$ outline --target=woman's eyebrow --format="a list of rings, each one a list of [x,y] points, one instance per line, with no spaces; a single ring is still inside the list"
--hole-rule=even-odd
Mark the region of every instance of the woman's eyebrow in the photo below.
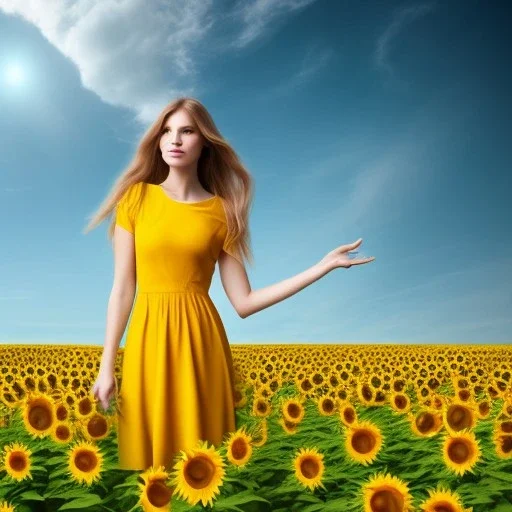
[[[181,129],[185,128],[189,128],[193,129],[193,127],[188,125],[186,126],[182,126]],[[170,126],[168,125],[164,125],[164,127],[166,127],[170,128]]]

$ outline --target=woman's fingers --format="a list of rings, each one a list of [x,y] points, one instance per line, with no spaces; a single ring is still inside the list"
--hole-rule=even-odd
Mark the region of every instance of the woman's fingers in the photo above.
[[[372,261],[375,260],[375,257],[370,257],[368,258],[356,260],[352,260],[350,261],[351,265],[357,265],[367,263]]]

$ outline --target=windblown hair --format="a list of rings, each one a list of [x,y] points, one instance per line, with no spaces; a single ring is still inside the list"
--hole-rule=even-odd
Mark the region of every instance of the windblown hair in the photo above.
[[[159,184],[165,180],[169,171],[168,164],[163,160],[159,146],[163,128],[169,116],[180,109],[185,109],[193,119],[205,139],[205,145],[199,158],[197,167],[199,180],[204,189],[211,193],[219,196],[223,201],[227,222],[227,244],[231,243],[238,254],[252,265],[253,259],[250,247],[249,214],[253,198],[253,183],[252,178],[229,143],[223,138],[206,108],[196,99],[188,97],[181,97],[168,104],[143,136],[133,159],[117,180],[108,195],[95,213],[89,217],[90,221],[83,231],[85,235],[100,224],[116,207],[119,201],[130,186],[139,182]],[[112,219],[108,232],[109,241],[113,239],[115,228],[115,218]]]

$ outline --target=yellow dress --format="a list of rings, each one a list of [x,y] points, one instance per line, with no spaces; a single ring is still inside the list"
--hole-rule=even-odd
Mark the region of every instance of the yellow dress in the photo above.
[[[217,260],[222,249],[241,260],[226,244],[227,225],[221,196],[217,196],[198,202],[180,202],[170,198],[161,186],[141,182],[130,186],[116,206],[115,223],[134,234],[136,261],[137,291],[127,332],[118,397],[119,401],[118,432],[119,468],[141,470],[162,465],[170,471],[179,452],[196,446],[199,439],[219,447],[228,433],[235,430],[234,375],[232,356],[224,327],[217,310],[208,293]]]

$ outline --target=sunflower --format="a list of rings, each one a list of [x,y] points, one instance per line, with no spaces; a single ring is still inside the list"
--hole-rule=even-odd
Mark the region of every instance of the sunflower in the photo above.
[[[429,490],[429,497],[420,506],[422,512],[437,512],[441,511],[446,512],[466,512],[461,502],[460,496],[458,494],[447,489],[440,488],[437,490]]]
[[[345,449],[352,459],[365,465],[371,463],[376,457],[382,445],[383,437],[377,426],[368,421],[362,421],[355,424],[348,428],[345,441]]]
[[[438,411],[442,411],[442,409],[445,403],[445,398],[441,395],[437,393],[433,392],[432,391],[429,405],[432,409],[434,409]]]
[[[321,416],[331,416],[335,414],[336,410],[336,401],[330,396],[326,395],[321,397],[317,400],[317,404],[318,410]]]
[[[70,473],[75,480],[80,483],[85,483],[89,485],[100,479],[100,474],[103,457],[98,448],[91,443],[86,441],[82,441],[73,447],[68,451],[68,468]]]
[[[291,423],[300,423],[304,417],[305,412],[304,407],[301,400],[297,398],[289,398],[284,401],[281,408],[282,414],[285,421]]]
[[[0,512],[15,512],[15,508],[14,505],[10,505],[7,501],[4,501],[0,502]]]
[[[501,408],[501,413],[509,418],[512,418],[512,402],[511,398],[507,398],[503,403],[502,410]]]
[[[411,426],[411,430],[419,437],[431,437],[438,433],[443,428],[443,419],[442,415],[433,409],[422,409],[415,415],[408,413],[408,417]]]
[[[495,429],[499,431],[500,433],[505,434],[512,434],[512,420],[510,419],[505,419],[507,420],[503,420],[495,421]]]
[[[468,387],[463,389],[458,389],[456,393],[457,396],[460,400],[465,402],[474,400],[474,393],[473,389]]]
[[[13,479],[20,481],[26,478],[33,478],[30,472],[31,462],[30,456],[32,452],[27,446],[21,443],[13,442],[9,445],[4,447],[4,452],[3,456],[2,469],[6,471]]]
[[[490,399],[483,399],[479,401],[478,400],[478,405],[476,411],[479,419],[483,419],[487,418],[490,414],[491,410],[491,403]]]
[[[227,448],[227,459],[236,466],[241,467],[245,466],[250,459],[252,454],[252,447],[251,442],[252,438],[245,430],[245,426],[244,426],[236,432],[231,434],[226,442]]]
[[[369,383],[359,380],[356,387],[357,394],[361,403],[366,406],[372,406],[376,404],[375,399],[376,398],[374,390]]]
[[[88,395],[78,400],[74,403],[74,412],[77,418],[81,419],[85,419],[91,416],[95,412],[96,408],[96,400],[92,395]]]
[[[363,484],[362,489],[364,504],[364,512],[408,512],[413,510],[412,503],[412,497],[408,489],[407,484],[398,478],[389,474],[376,474],[370,478],[369,482]]]
[[[59,444],[64,444],[69,443],[73,439],[74,431],[75,430],[70,421],[58,421],[51,432],[51,437],[53,441]]]
[[[512,457],[512,434],[502,434],[495,430],[493,436],[493,440],[495,448],[496,453],[500,459],[507,459]]]
[[[255,416],[263,417],[267,417],[271,411],[271,407],[269,401],[264,397],[260,395],[256,395],[253,401],[252,411]]]
[[[259,423],[254,432],[252,438],[252,445],[258,447],[262,446],[267,442],[268,436],[267,418],[262,418]]]
[[[348,400],[344,400],[339,403],[338,407],[339,411],[339,415],[341,420],[345,426],[350,426],[357,422],[358,417],[355,408]]]
[[[236,384],[234,387],[234,402],[235,408],[240,409],[242,408],[247,404],[246,386],[240,384]]]
[[[313,491],[316,487],[321,486],[325,491],[325,487],[322,481],[322,477],[325,469],[323,461],[324,456],[318,452],[317,447],[311,449],[307,448],[300,448],[293,461],[293,466],[297,480],[303,485]]]
[[[408,387],[407,386],[406,380],[402,378],[393,378],[391,381],[391,390],[397,393],[401,392],[405,393],[404,388]]]
[[[57,421],[61,421],[62,422],[69,419],[70,413],[70,412],[66,404],[60,399],[59,400],[55,402],[55,414]]]
[[[455,434],[447,433],[444,440],[443,447],[443,458],[447,467],[456,473],[461,476],[467,471],[472,472],[473,465],[480,459],[481,453],[478,442],[473,431],[464,430]]]
[[[55,412],[53,402],[44,394],[36,392],[29,394],[23,403],[23,410],[22,414],[26,430],[34,437],[41,438],[50,433],[53,428],[55,421]]]
[[[297,433],[298,429],[298,424],[293,422],[288,421],[284,418],[280,418],[277,422],[281,426],[283,430],[286,435],[292,435]]]
[[[409,397],[406,393],[394,391],[390,393],[389,402],[392,409],[399,413],[405,413],[410,410],[411,402]]]
[[[222,483],[225,472],[224,468],[225,464],[220,455],[213,447],[207,448],[207,441],[198,441],[198,447],[185,451],[181,450],[181,456],[174,466],[173,477],[172,484],[176,484],[175,492],[182,497],[191,505],[196,505],[200,500],[204,506],[209,503],[212,507],[214,496],[220,492],[219,487]]]
[[[164,466],[160,466],[156,469],[151,467],[139,475],[145,483],[137,483],[141,491],[138,504],[140,504],[145,512],[169,511],[171,509],[170,504],[173,492],[166,484],[169,476],[165,470]]]
[[[83,429],[87,438],[92,441],[106,438],[109,434],[111,421],[106,416],[98,412],[93,412],[92,414],[85,418],[80,421],[83,427]]]
[[[477,421],[476,404],[473,402],[463,402],[458,399],[453,399],[450,403],[446,403],[443,408],[443,421],[446,428],[449,432],[454,433],[458,432],[464,429],[470,429],[474,427]]]

